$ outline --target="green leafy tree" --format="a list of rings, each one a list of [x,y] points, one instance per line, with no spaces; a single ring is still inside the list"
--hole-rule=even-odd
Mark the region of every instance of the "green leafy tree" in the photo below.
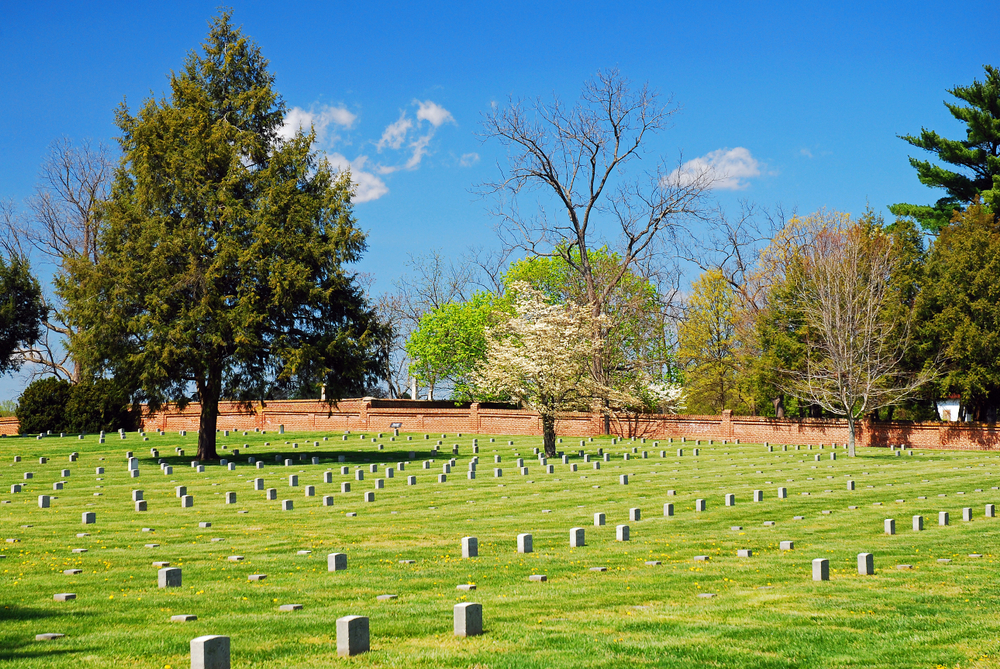
[[[166,402],[188,403],[193,388],[201,405],[198,458],[216,459],[216,430],[219,398],[247,401],[266,399],[277,387],[325,384],[329,401],[374,384],[384,370],[380,342],[386,334],[345,265],[357,260],[365,248],[365,236],[353,220],[349,174],[336,175],[312,150],[313,134],[299,134],[284,143],[278,136],[285,110],[259,48],[230,23],[229,12],[213,20],[201,53],[191,52],[181,72],[170,76],[170,96],[146,101],[135,116],[123,105],[116,114],[123,156],[98,230],[99,264],[73,263],[68,279],[60,284],[81,333],[73,341],[74,351],[92,376],[112,375],[154,408]]]
[[[739,403],[739,397],[737,380],[739,343],[737,337],[736,296],[720,270],[706,271],[694,282],[685,320],[680,324],[678,357],[684,371],[687,406],[692,413],[714,414],[726,409],[735,409]]]
[[[15,410],[21,434],[34,434],[47,431],[58,432],[95,432],[137,428],[140,413],[139,408],[130,405],[129,392],[112,379],[84,380],[78,383],[54,377],[46,377],[30,383],[22,394]]]
[[[94,433],[121,429],[130,430],[139,428],[140,407],[130,405],[130,392],[119,383],[112,379],[86,379],[73,385],[65,409],[67,418],[66,431]]]
[[[1000,212],[1000,70],[990,65],[984,65],[986,76],[983,82],[976,80],[969,86],[957,86],[947,91],[959,99],[960,103],[944,103],[952,115],[967,126],[965,140],[952,140],[942,137],[934,131],[923,128],[918,136],[907,135],[900,137],[915,147],[931,152],[941,161],[955,167],[959,171],[910,157],[910,163],[916,170],[920,182],[929,187],[944,189],[946,194],[933,205],[894,204],[888,208],[898,216],[914,217],[927,231],[938,232],[947,227],[955,211],[960,211],[979,197],[996,212]]]
[[[112,379],[84,380],[78,383],[53,377],[46,377],[30,383],[23,392],[15,410],[21,434],[33,434],[45,432],[96,432],[123,429],[134,429],[138,426],[139,408],[129,406],[129,393]]]
[[[781,389],[783,375],[790,370],[798,370],[804,367],[807,337],[802,315],[795,303],[794,292],[791,287],[795,282],[783,279],[770,286],[765,305],[753,314],[747,323],[746,340],[751,345],[742,347],[738,354],[738,382],[752,413],[784,418],[787,411],[793,414],[802,409],[795,398],[787,398]],[[789,400],[796,406],[789,406]]]
[[[31,273],[28,261],[15,255],[7,262],[0,255],[0,375],[20,368],[23,359],[17,352],[34,344],[41,335],[41,325],[45,317],[45,310],[40,286]]]
[[[955,393],[961,394],[963,410],[976,421],[995,421],[997,408],[1000,403],[1000,281],[1000,233],[991,210],[977,203],[955,216],[954,223],[942,232],[932,245],[928,255],[925,284],[916,302],[917,317],[921,334],[920,340],[924,359],[932,360],[940,353],[943,358],[943,370],[936,387],[940,397]]]
[[[470,382],[470,372],[485,359],[486,343],[485,328],[511,314],[516,285],[523,283],[542,294],[550,304],[585,304],[587,300],[586,281],[559,255],[549,257],[533,256],[513,263],[502,277],[504,295],[477,293],[469,301],[444,304],[426,313],[406,343],[406,350],[412,361],[410,372],[420,381],[434,387],[444,380],[454,385],[453,399],[503,399],[485,394]],[[651,281],[628,271],[622,272],[622,263],[618,255],[605,248],[590,251],[590,265],[598,277],[615,276],[617,285],[604,302],[603,353],[598,357],[605,370],[597,376],[609,380],[607,388],[618,391],[615,396],[641,399],[638,405],[625,407],[607,399],[605,408],[657,410],[663,403],[675,408],[677,397],[663,398],[661,385],[675,383],[677,375],[670,325],[661,297]]]
[[[926,267],[928,252],[924,242],[924,236],[915,221],[910,217],[899,218],[885,226],[880,216],[869,217],[875,226],[882,228],[890,241],[894,270],[889,282],[890,298],[887,309],[893,312],[891,318],[897,325],[897,331],[893,336],[900,341],[907,339],[911,341],[899,363],[902,370],[914,375],[919,374],[925,366],[937,367],[939,356],[937,350],[928,357],[923,340],[924,334],[921,328],[916,309],[917,301],[926,283]],[[928,383],[913,397],[895,405],[886,407],[884,414],[885,419],[922,420],[937,420],[936,401],[938,397],[935,383]]]
[[[478,365],[485,359],[487,343],[486,330],[497,318],[497,312],[504,310],[495,296],[482,292],[474,294],[470,301],[447,303],[421,316],[418,328],[412,333],[406,345],[406,351],[411,360],[410,373],[420,382],[429,385],[431,400],[435,389],[443,380],[453,383],[452,399],[461,400],[479,397],[475,391],[472,375]]]

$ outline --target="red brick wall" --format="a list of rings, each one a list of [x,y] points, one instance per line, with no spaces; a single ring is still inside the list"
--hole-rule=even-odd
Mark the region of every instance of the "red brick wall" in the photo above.
[[[275,402],[249,413],[241,412],[236,405],[227,404],[220,407],[219,429],[244,430],[256,428],[275,430],[280,423],[289,431],[329,430],[334,431],[389,431],[392,423],[402,423],[402,430],[408,432],[529,435],[541,436],[541,421],[537,414],[528,410],[484,409],[475,404],[468,408],[428,408],[420,402],[395,402],[392,408],[372,407],[370,401],[363,399],[342,400],[332,411],[322,402],[308,400]],[[848,442],[847,421],[832,419],[776,419],[757,417],[733,416],[727,411],[721,416],[646,415],[630,420],[624,418],[610,421],[611,434],[659,439],[683,437],[711,439],[737,439],[751,443],[761,442],[815,444]],[[947,423],[859,423],[857,431],[858,446],[886,446],[890,444],[904,444],[919,448],[976,449],[992,450],[1000,447],[1000,427],[988,425]],[[604,418],[601,414],[567,413],[557,423],[557,433],[562,436],[596,436],[604,434]],[[191,405],[183,411],[160,412],[146,420],[147,429],[158,427],[165,430],[197,430],[199,405]]]
[[[18,421],[15,417],[0,417],[0,435],[17,435],[19,426]]]
[[[276,430],[280,423],[289,431],[389,431],[392,423],[401,423],[403,432],[533,435],[541,436],[541,421],[537,414],[528,410],[486,409],[474,404],[469,408],[431,408],[419,401],[394,401],[391,408],[373,407],[369,399],[346,399],[331,410],[324,402],[308,400],[278,401],[247,411],[232,402],[220,405],[219,430]],[[733,416],[727,411],[721,416],[646,415],[630,420],[623,418],[611,421],[610,433],[623,437],[721,439],[737,439],[750,443],[846,443],[848,439],[847,421],[828,419],[776,419],[757,417]],[[890,444],[905,444],[913,447],[972,450],[994,450],[1000,448],[1000,426],[980,424],[892,422],[858,424],[858,446],[886,446]],[[145,419],[143,428],[169,431],[198,430],[200,406],[194,403],[183,410],[173,409],[156,413]],[[559,436],[596,436],[604,434],[604,418],[601,414],[569,413],[556,422]],[[16,418],[0,418],[0,434],[17,434]]]

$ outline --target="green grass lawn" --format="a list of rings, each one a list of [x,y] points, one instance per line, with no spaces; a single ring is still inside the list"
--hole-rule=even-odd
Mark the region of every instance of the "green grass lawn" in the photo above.
[[[556,459],[549,475],[533,455],[540,438],[479,436],[477,479],[466,479],[474,435],[445,436],[438,457],[430,453],[440,436],[389,439],[328,434],[234,434],[219,441],[239,451],[234,472],[213,464],[200,474],[190,466],[197,436],[129,434],[127,438],[0,439],[0,518],[0,647],[0,667],[189,667],[189,639],[206,634],[229,635],[234,667],[717,667],[1000,667],[999,518],[985,518],[984,505],[1000,501],[1000,458],[988,452],[919,452],[899,457],[884,449],[861,450],[858,458],[829,461],[829,449],[768,451],[761,444],[702,445],[696,458],[690,441],[678,458],[677,445],[595,439],[583,448],[595,458],[599,447],[612,455],[598,470],[578,456],[580,438],[565,438],[561,445],[578,471]],[[369,616],[372,652],[347,659],[337,658],[335,620],[346,615]],[[464,600],[483,604],[485,635],[460,640],[452,634],[452,608]],[[183,569],[183,587],[158,590],[156,560]],[[325,556],[335,551],[348,554],[348,570],[328,573]],[[857,553],[874,553],[876,575],[857,575]],[[829,558],[830,581],[813,582],[811,560]],[[461,559],[463,536],[479,538],[479,558]],[[518,533],[533,534],[534,553],[516,553]],[[446,482],[436,481],[457,442],[460,452]],[[586,547],[569,548],[571,527],[586,528]],[[130,496],[133,489],[143,489],[149,511],[136,513]],[[279,493],[275,502],[251,487],[256,476]],[[377,490],[375,480],[402,460],[407,466]],[[140,458],[140,478],[129,478],[125,450]],[[182,508],[174,489],[181,484],[194,496],[194,507]],[[174,469],[164,476],[150,452],[154,446]],[[618,524],[630,525],[631,541],[615,541]],[[883,534],[885,518],[896,518],[897,535]],[[910,529],[914,514],[924,515],[925,531]],[[35,641],[36,633],[65,633],[55,641]],[[176,614],[197,614],[197,622],[172,623]],[[95,511],[96,524],[81,525],[81,513]],[[938,526],[938,511],[950,511],[951,525]],[[53,496],[51,509],[38,508],[41,493]],[[53,594],[76,592],[74,601],[55,602]],[[518,453],[530,470],[526,477],[515,467]],[[595,512],[606,513],[607,526],[594,527]],[[279,605],[302,604],[300,612],[279,612]],[[628,521],[631,507],[641,508],[641,521]],[[962,507],[972,507],[973,521],[962,522]],[[724,494],[735,493],[736,506],[724,507]],[[707,499],[707,511],[694,512],[697,498]],[[293,459],[292,467],[274,462],[276,454]],[[751,502],[754,489],[764,490],[764,502]],[[264,462],[263,470],[247,464],[248,455]],[[666,502],[675,504],[675,516],[663,517]],[[528,582],[531,574],[545,574],[548,582]],[[264,573],[267,580],[250,583],[247,575]],[[778,550],[784,540],[794,540],[793,551]],[[224,503],[229,491],[237,492],[237,504]],[[294,510],[280,510],[284,499],[294,500]],[[788,499],[777,499],[778,486],[788,488]],[[299,487],[289,487],[288,475],[298,474]],[[737,557],[737,549],[752,549],[753,557]],[[394,601],[376,601],[380,594],[399,595]],[[355,468],[364,467],[364,481],[355,481]],[[323,495],[333,495],[334,506],[322,506]],[[305,497],[306,485],[315,485],[316,497]],[[473,593],[455,589],[474,582]]]

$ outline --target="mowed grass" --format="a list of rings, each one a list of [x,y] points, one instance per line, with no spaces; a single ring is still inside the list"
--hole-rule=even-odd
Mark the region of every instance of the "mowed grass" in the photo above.
[[[220,443],[240,450],[234,472],[213,463],[201,474],[190,466],[197,436],[129,434],[124,442],[113,433],[102,446],[95,438],[0,439],[0,511],[0,538],[0,549],[0,665],[15,667],[189,667],[189,639],[211,633],[231,636],[233,667],[788,667],[1000,667],[1000,584],[997,567],[1000,518],[985,518],[984,505],[1000,502],[1000,460],[995,453],[919,451],[899,457],[884,449],[861,450],[858,458],[830,461],[828,449],[768,452],[761,444],[702,445],[696,458],[690,441],[679,458],[676,444],[593,439],[582,448],[595,458],[600,447],[612,457],[597,470],[578,456],[580,439],[566,437],[560,447],[579,471],[554,459],[555,473],[546,474],[533,453],[540,438],[473,435],[377,437],[326,433],[219,435]],[[335,619],[347,615],[369,616],[372,652],[344,660],[336,655]],[[461,640],[452,636],[453,605],[464,600],[483,604],[485,635]],[[158,589],[155,560],[183,569],[183,588]],[[348,554],[348,570],[328,573],[325,556],[335,551]],[[874,553],[876,575],[857,576],[857,553]],[[813,582],[810,561],[829,558],[830,581]],[[461,559],[461,537],[478,537],[479,558]],[[477,479],[466,479],[474,436],[479,440]],[[516,553],[518,533],[533,534],[534,553]],[[436,482],[455,444],[460,452],[446,482]],[[377,490],[374,480],[402,460],[407,466]],[[571,527],[586,528],[586,547],[569,548]],[[130,497],[132,489],[143,489],[149,511],[137,513]],[[256,476],[279,493],[275,502],[250,486]],[[193,508],[182,508],[174,490],[181,484],[195,497]],[[128,477],[126,450],[140,459],[140,478]],[[175,468],[165,477],[149,451],[152,446]],[[630,525],[631,541],[615,541],[617,524]],[[911,516],[925,516],[925,532],[911,531]],[[883,534],[885,518],[896,518],[897,535]],[[56,641],[34,641],[36,633],[65,633]],[[196,622],[171,623],[175,614],[197,614]],[[53,593],[76,592],[75,601],[54,602]],[[38,508],[39,494],[53,495],[51,509]],[[301,612],[278,612],[280,604],[303,604]],[[938,526],[938,511],[950,511],[951,525]],[[96,525],[80,524],[85,511],[96,512]],[[515,455],[525,458],[530,474],[519,474]],[[595,512],[606,513],[607,526],[594,527]],[[628,521],[631,507],[641,508],[641,521]],[[962,522],[962,507],[972,507],[973,521]],[[707,499],[706,512],[693,511],[697,498]],[[724,507],[724,494],[736,494],[736,506]],[[751,502],[754,489],[764,490],[764,502]],[[783,540],[795,541],[794,551],[778,550]],[[246,463],[249,455],[265,463],[262,470]],[[666,502],[675,504],[675,516],[663,517]],[[263,582],[248,582],[248,574],[268,574]],[[292,466],[275,463],[275,454],[294,460]],[[752,558],[737,558],[737,549],[753,549]],[[237,492],[237,504],[224,504],[228,491]],[[455,590],[462,583],[475,583],[473,593]],[[545,574],[548,582],[528,582],[531,574]],[[284,499],[294,500],[294,511],[280,510]],[[333,507],[322,506],[322,495],[335,496]],[[788,499],[777,499],[777,487],[788,487]],[[395,601],[378,602],[380,594],[398,594]],[[288,475],[298,474],[299,487],[289,487]],[[304,496],[306,485],[315,485],[316,497]]]

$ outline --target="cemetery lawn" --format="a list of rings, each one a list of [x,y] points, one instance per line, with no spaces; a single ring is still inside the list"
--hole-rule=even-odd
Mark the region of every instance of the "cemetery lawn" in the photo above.
[[[697,458],[689,441],[678,458],[677,444],[595,439],[582,448],[593,457],[601,447],[612,456],[596,471],[578,455],[580,439],[565,437],[560,447],[579,471],[555,459],[553,474],[546,474],[533,452],[541,438],[473,435],[376,437],[327,433],[278,433],[220,436],[235,470],[211,463],[202,474],[190,466],[197,436],[113,434],[101,445],[96,436],[0,439],[0,580],[0,665],[13,668],[188,668],[190,639],[211,633],[231,636],[232,667],[478,667],[482,668],[671,667],[1000,667],[1000,519],[985,517],[985,505],[1000,502],[1000,459],[992,452],[920,451],[899,456],[885,449],[862,449],[854,460],[839,450],[771,451],[759,444],[701,445]],[[371,652],[346,659],[337,657],[335,619],[349,614],[370,617]],[[465,601],[482,603],[485,634],[459,640],[452,633],[454,604]],[[182,588],[158,589],[156,560],[182,569]],[[811,560],[829,559],[830,581],[813,582]],[[858,576],[857,554],[874,553],[875,575]],[[328,573],[327,553],[347,553],[348,569]],[[461,558],[463,536],[478,537],[479,558]],[[475,436],[480,448],[476,480],[466,479]],[[516,553],[517,534],[533,534],[534,553]],[[460,452],[444,484],[436,481],[457,443]],[[571,527],[585,528],[586,546],[569,548]],[[257,476],[278,493],[274,502],[250,485]],[[140,477],[129,478],[125,450],[139,458]],[[142,489],[149,510],[135,512],[130,491]],[[186,486],[195,504],[182,509],[174,486]],[[630,525],[630,541],[616,542],[616,525]],[[387,480],[384,468],[402,461],[406,469]],[[913,532],[911,516],[924,515],[924,532]],[[151,447],[174,468],[164,476]],[[61,640],[35,641],[42,632],[66,634]],[[897,519],[894,537],[882,530],[886,518]],[[54,602],[55,593],[76,593],[75,601]],[[81,525],[83,512],[96,512],[96,524]],[[52,495],[51,508],[39,508],[38,495]],[[950,526],[938,526],[938,512],[950,512]],[[525,459],[528,475],[518,472],[515,452]],[[178,614],[197,615],[194,622],[170,622]],[[302,604],[302,611],[279,612],[282,604]],[[607,525],[594,527],[596,512],[606,513]],[[695,499],[707,500],[706,512],[694,512]],[[674,517],[663,516],[664,503],[674,503]],[[639,522],[628,519],[632,507],[642,509]],[[735,507],[723,506],[726,493],[735,494]],[[528,582],[532,574],[546,574],[548,582]],[[264,462],[263,470],[247,463],[248,455]],[[963,522],[962,508],[972,507],[972,521]],[[795,549],[780,551],[778,542],[791,540]],[[281,500],[293,500],[294,510],[282,511]],[[236,504],[225,504],[226,492],[236,492]],[[455,587],[475,583],[470,593]]]

